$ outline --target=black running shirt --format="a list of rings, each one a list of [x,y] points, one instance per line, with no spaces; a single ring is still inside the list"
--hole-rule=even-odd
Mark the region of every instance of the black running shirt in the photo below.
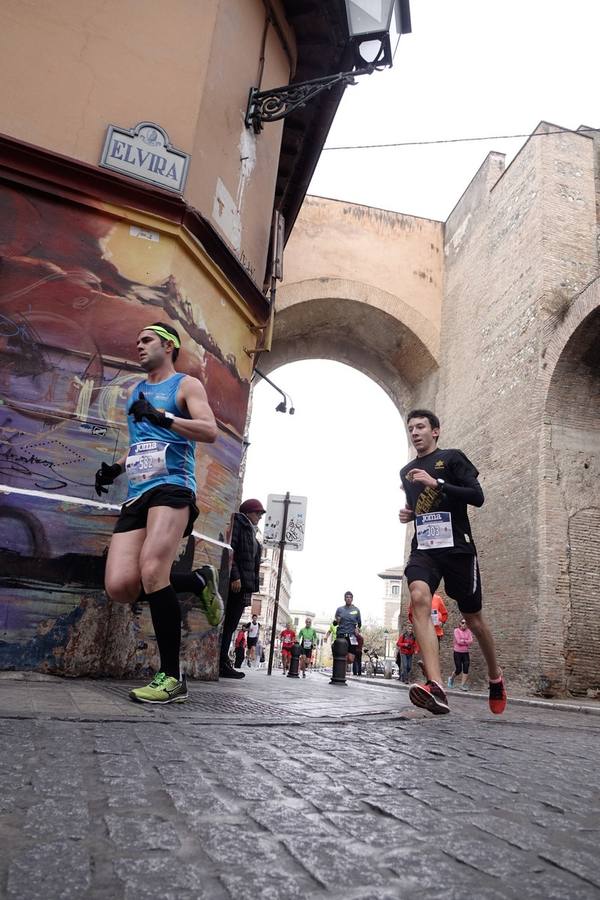
[[[412,550],[423,550],[437,554],[446,552],[476,554],[467,512],[467,505],[482,506],[484,499],[483,491],[478,481],[478,471],[462,451],[454,449],[437,449],[428,455],[416,458],[402,468],[400,475],[403,488],[406,494],[406,504],[415,512],[415,533],[411,544]],[[406,479],[412,469],[422,469],[436,479],[443,479],[444,485],[434,488]]]

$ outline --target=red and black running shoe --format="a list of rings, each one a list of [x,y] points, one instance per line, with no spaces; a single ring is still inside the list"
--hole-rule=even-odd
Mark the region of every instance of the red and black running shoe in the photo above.
[[[492,713],[499,715],[503,713],[506,707],[507,701],[507,694],[503,678],[501,677],[499,681],[489,682],[489,707]]]
[[[436,682],[429,680],[424,684],[412,684],[409,690],[409,700],[416,706],[427,710],[437,715],[448,714],[450,711],[446,694],[442,687]]]

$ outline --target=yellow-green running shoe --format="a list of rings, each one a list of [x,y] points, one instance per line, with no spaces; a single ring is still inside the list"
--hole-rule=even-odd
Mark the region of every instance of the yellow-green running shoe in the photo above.
[[[132,689],[129,694],[130,699],[137,702],[160,704],[176,703],[185,702],[188,698],[187,682],[184,674],[181,681],[171,676],[167,676],[164,672],[159,672],[154,677],[150,684],[145,687]]]
[[[203,579],[205,586],[199,596],[199,605],[211,626],[218,626],[222,621],[224,614],[224,607],[222,599],[218,589],[218,573],[216,568],[209,565],[203,566],[194,572]]]

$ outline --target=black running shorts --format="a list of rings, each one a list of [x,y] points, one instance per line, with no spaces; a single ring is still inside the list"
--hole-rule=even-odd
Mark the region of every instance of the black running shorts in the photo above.
[[[432,594],[436,591],[443,578],[446,594],[456,601],[459,609],[463,614],[480,612],[482,605],[482,591],[477,557],[473,554],[455,553],[432,553],[422,550],[413,550],[405,568],[405,575],[409,585],[415,581],[427,582]]]
[[[149,508],[162,506],[177,508],[189,507],[189,520],[183,535],[185,537],[190,536],[195,521],[199,514],[195,494],[189,489],[166,483],[144,492],[141,496],[123,505],[113,533],[122,533],[146,528]]]
[[[348,635],[338,633],[337,636],[339,638],[343,638],[347,642],[348,648],[347,653],[353,656],[356,656],[358,652],[358,644],[352,644],[350,641],[350,636]]]
[[[307,648],[301,647],[301,654],[305,656],[307,660],[310,660],[312,656],[312,648]]]

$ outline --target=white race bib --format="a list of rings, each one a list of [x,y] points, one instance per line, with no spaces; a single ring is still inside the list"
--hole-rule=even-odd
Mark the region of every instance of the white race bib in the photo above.
[[[126,471],[129,482],[134,485],[145,482],[163,474],[167,474],[166,455],[169,443],[159,441],[144,441],[131,446],[126,461]]]
[[[351,645],[356,645],[358,644],[358,640],[356,635],[349,635],[349,641]]]
[[[451,514],[448,512],[439,512],[435,513],[421,514],[416,516],[416,525],[417,545],[418,549],[425,550],[446,548],[454,546],[452,530]]]
[[[312,647],[312,640],[304,638],[303,641],[303,645],[305,649],[311,649]]]

